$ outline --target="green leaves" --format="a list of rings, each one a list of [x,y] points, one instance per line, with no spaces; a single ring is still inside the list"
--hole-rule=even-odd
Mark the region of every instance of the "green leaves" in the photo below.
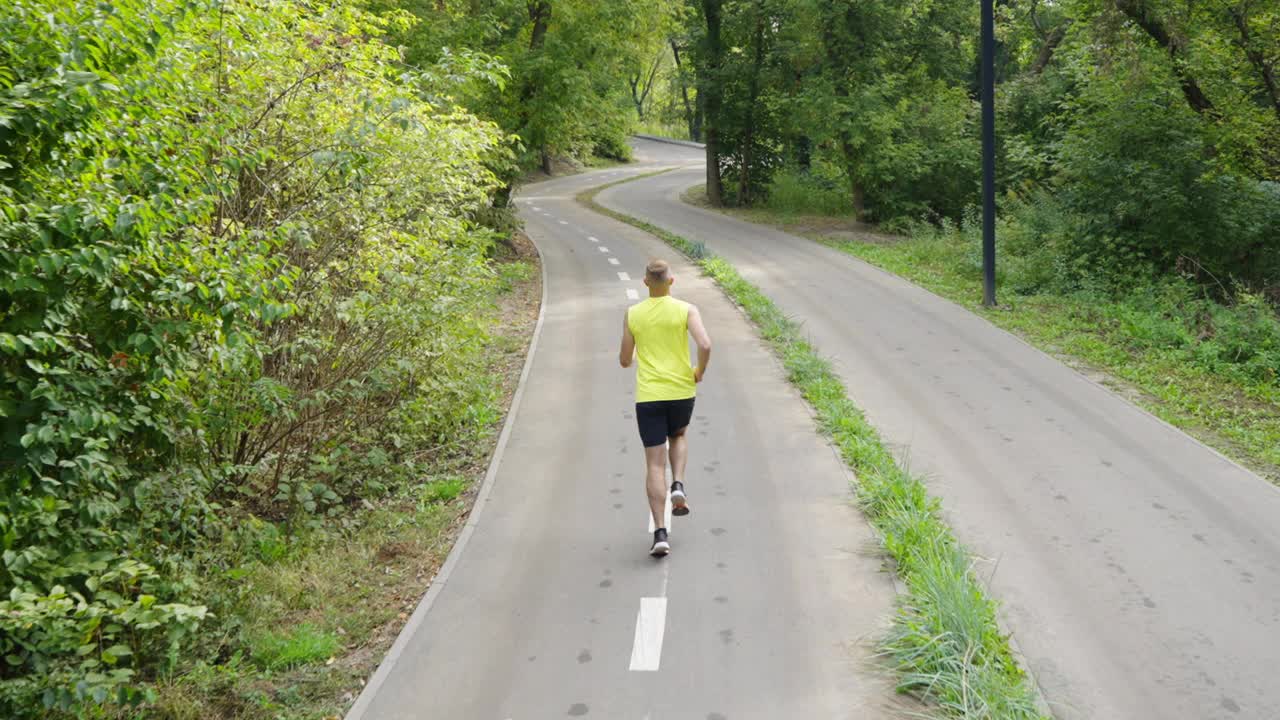
[[[364,498],[378,496],[491,419],[472,410],[492,393],[490,382],[478,381],[490,235],[473,221],[489,204],[510,151],[499,129],[444,101],[463,84],[501,85],[505,73],[490,57],[461,53],[432,75],[405,82],[394,50],[376,40],[382,22],[350,6],[314,7],[283,0],[257,5],[196,0],[123,0],[119,2],[17,0],[0,13],[0,212],[0,447],[0,599],[0,650],[6,670],[0,682],[0,716],[38,717],[46,707],[84,714],[90,704],[145,702],[148,680],[171,659],[193,656],[197,628],[210,620],[222,540],[250,510],[290,528],[334,522]]]

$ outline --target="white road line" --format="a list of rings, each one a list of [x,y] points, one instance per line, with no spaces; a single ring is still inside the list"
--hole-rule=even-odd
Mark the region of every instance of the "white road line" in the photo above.
[[[620,263],[619,259],[613,258],[608,258],[608,262],[613,265],[619,265]]]
[[[626,293],[626,297],[631,300],[638,300],[639,298],[638,292],[635,289],[629,288],[625,291]]]
[[[560,219],[559,224],[563,225],[567,225],[569,224],[567,221],[561,220]]]
[[[532,210],[539,212],[542,211],[540,210],[542,209],[535,205],[531,205]]]
[[[604,246],[601,246],[597,249],[602,253],[608,253],[610,249]]]
[[[664,634],[667,597],[641,597],[638,611],[630,667],[630,671],[657,671],[659,667]]]
[[[588,236],[588,238],[591,242],[595,243],[599,243],[600,241],[599,239],[593,236]]]
[[[617,274],[620,281],[627,282],[631,281],[630,276],[625,272],[618,272]]]

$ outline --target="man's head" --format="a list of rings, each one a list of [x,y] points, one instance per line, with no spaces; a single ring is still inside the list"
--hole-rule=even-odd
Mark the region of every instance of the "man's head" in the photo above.
[[[649,288],[650,296],[660,296],[669,294],[674,278],[669,263],[661,259],[652,259],[646,267],[644,283]]]

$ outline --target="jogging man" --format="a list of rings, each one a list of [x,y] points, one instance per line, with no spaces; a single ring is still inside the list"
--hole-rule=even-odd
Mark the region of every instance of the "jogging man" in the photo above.
[[[671,297],[671,287],[675,279],[666,260],[653,260],[647,265],[644,282],[649,292],[649,298],[630,307],[625,317],[619,358],[622,368],[629,368],[634,359],[638,359],[636,391],[636,417],[646,459],[646,489],[655,529],[650,554],[658,558],[671,551],[665,524],[666,486],[666,467],[669,457],[673,478],[670,488],[673,515],[682,516],[690,513],[683,483],[688,453],[686,431],[692,416],[697,383],[701,382],[710,359],[711,343],[696,306]],[[697,347],[697,368],[689,366],[688,336],[693,337]]]

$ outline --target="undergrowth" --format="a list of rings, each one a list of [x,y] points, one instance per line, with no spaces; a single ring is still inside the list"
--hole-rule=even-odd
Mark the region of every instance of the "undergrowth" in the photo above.
[[[1014,658],[1007,639],[998,628],[995,604],[974,574],[970,557],[941,518],[938,501],[928,495],[925,485],[897,462],[824,358],[805,340],[799,326],[726,261],[710,255],[702,245],[635,218],[600,206],[593,197],[614,182],[580,194],[577,198],[592,209],[653,234],[696,262],[746,313],[782,362],[789,378],[814,410],[820,430],[833,440],[843,459],[856,473],[855,491],[858,503],[872,523],[906,587],[889,633],[878,643],[881,654],[896,671],[898,689],[935,704],[947,718],[1011,720],[1042,718],[1033,686]]]

